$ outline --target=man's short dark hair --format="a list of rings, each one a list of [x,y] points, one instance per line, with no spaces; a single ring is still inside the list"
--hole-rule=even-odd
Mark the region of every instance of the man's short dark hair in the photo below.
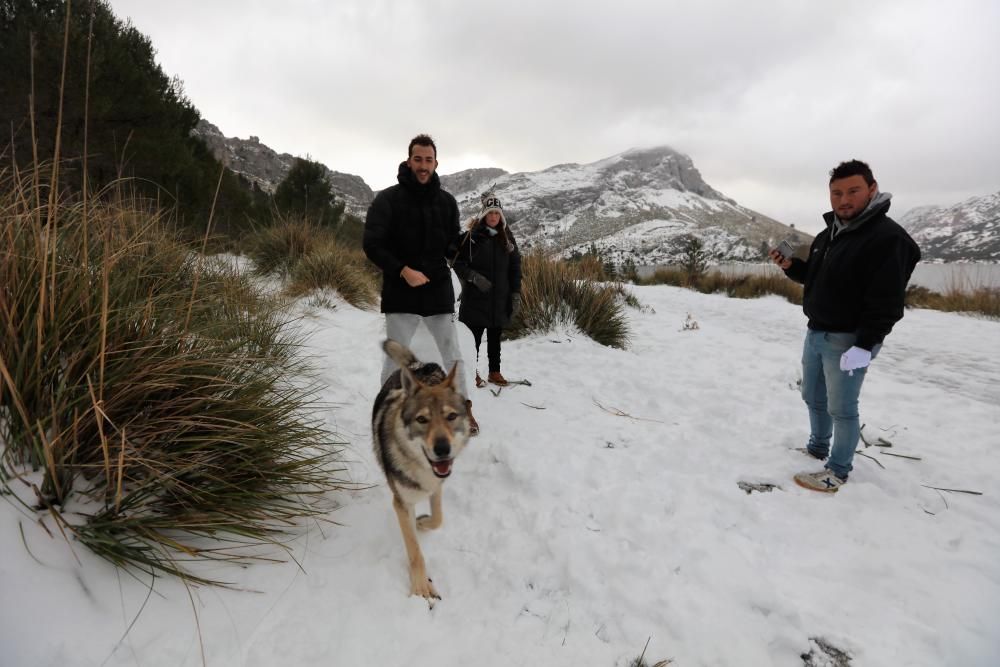
[[[412,150],[414,145],[429,146],[434,150],[434,156],[436,160],[436,146],[432,138],[426,134],[419,134],[411,140],[408,149],[408,157],[412,157]]]
[[[874,185],[875,181],[872,171],[868,164],[856,159],[843,162],[830,171],[830,183],[837,180],[857,175],[862,176],[868,186]]]

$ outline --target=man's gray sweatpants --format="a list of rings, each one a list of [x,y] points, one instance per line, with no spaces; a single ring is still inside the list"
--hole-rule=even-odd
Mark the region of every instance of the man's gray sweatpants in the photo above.
[[[408,347],[419,325],[422,321],[434,340],[442,359],[442,366],[447,374],[454,364],[458,364],[455,383],[456,389],[464,396],[468,397],[464,366],[458,342],[457,331],[452,314],[443,314],[423,317],[418,315],[406,313],[386,313],[386,336]],[[399,367],[385,354],[381,377],[382,384]]]

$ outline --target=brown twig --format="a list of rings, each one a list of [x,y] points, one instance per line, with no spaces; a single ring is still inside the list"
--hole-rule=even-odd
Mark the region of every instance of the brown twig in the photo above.
[[[973,495],[985,495],[981,492],[961,489],[955,489],[938,487],[926,485],[921,485],[927,488],[934,489],[940,491],[952,492],[968,494]]]
[[[882,451],[881,454],[886,455],[919,461],[923,459],[920,457],[892,453],[890,452]]]
[[[880,466],[883,470],[886,467],[879,461],[873,457],[862,452],[856,450],[856,454],[863,456],[870,459]]]
[[[538,410],[545,410],[546,408],[541,406],[537,406],[521,402],[521,404],[527,407]]]
[[[595,405],[612,415],[617,416],[627,417],[635,420],[655,422],[658,423],[664,423],[663,421],[649,418],[636,417],[625,412],[617,408],[612,408],[610,409],[604,406],[595,399],[592,399]]]

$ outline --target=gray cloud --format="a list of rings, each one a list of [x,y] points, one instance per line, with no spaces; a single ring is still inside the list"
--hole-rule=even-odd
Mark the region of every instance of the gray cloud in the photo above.
[[[957,0],[946,5],[928,0],[842,1],[833,5],[784,0],[751,3],[731,1],[621,0],[591,8],[580,2],[510,0],[498,6],[465,0],[369,0],[246,2],[177,0],[169,4],[113,0],[113,9],[151,37],[165,71],[179,76],[200,112],[229,136],[257,135],[275,150],[310,156],[337,170],[360,174],[375,189],[391,183],[410,136],[425,130],[436,136],[444,174],[473,166],[497,166],[513,171],[535,170],[563,162],[590,162],[633,147],[667,144],[690,155],[711,185],[749,207],[812,231],[826,205],[826,174],[835,163],[855,156],[870,161],[883,188],[894,193],[897,212],[930,203],[945,204],[1000,190],[1000,99],[994,31],[1000,23],[1000,4],[989,0]]]

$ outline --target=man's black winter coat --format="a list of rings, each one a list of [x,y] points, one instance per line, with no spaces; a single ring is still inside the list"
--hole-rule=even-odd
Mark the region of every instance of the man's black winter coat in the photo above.
[[[828,227],[814,238],[807,261],[795,258],[785,273],[790,278],[804,284],[803,309],[808,318],[808,327],[813,330],[857,333],[856,346],[869,350],[883,341],[897,321],[903,317],[905,290],[914,267],[920,258],[920,249],[905,230],[886,215],[891,201],[887,200],[877,204],[831,240],[835,217],[832,211],[823,215]]]
[[[383,271],[381,307],[382,313],[406,313],[428,316],[454,312],[454,293],[450,271],[447,261],[450,249],[459,233],[459,210],[453,195],[441,189],[439,177],[435,172],[425,186],[418,182],[407,164],[403,161],[398,168],[398,183],[380,192],[368,208],[363,239],[365,255]],[[423,272],[431,282],[415,288],[410,287],[400,275],[404,266]]]

